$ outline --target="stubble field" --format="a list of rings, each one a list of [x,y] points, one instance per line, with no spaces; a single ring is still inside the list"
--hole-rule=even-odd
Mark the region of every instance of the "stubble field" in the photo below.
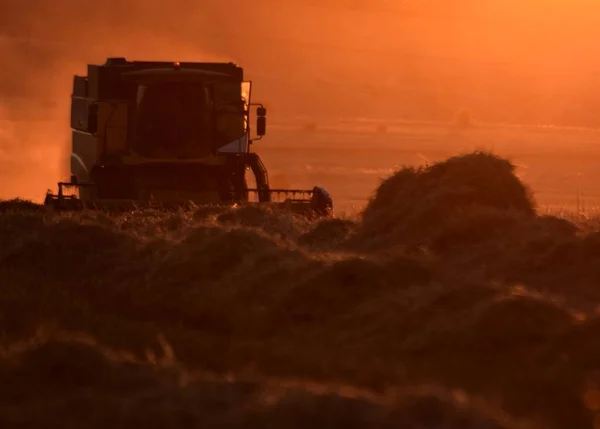
[[[370,124],[362,129],[308,131],[276,126],[258,146],[275,186],[324,186],[332,193],[339,217],[325,221],[300,219],[261,208],[199,208],[172,214],[141,212],[113,215],[97,213],[51,214],[34,205],[5,201],[0,207],[0,422],[3,427],[141,427],[304,428],[308,427],[505,428],[593,428],[600,410],[599,335],[600,224],[593,215],[598,154],[593,131],[526,130],[513,128],[460,130],[447,127],[404,126],[376,134]],[[395,169],[402,164],[419,165],[427,161],[430,167]],[[587,213],[565,215],[578,206]],[[515,171],[504,155],[520,166]],[[494,150],[501,157],[474,149]]]
[[[269,128],[269,133],[263,140],[256,143],[254,148],[263,158],[275,185],[310,187],[314,184],[323,184],[335,197],[336,206],[341,212],[354,214],[360,211],[382,179],[388,176],[403,165],[422,165],[443,160],[450,156],[475,150],[490,150],[513,161],[517,165],[516,174],[534,190],[537,203],[543,210],[578,212],[597,211],[600,207],[600,168],[600,131],[591,129],[522,126],[484,125],[466,129],[445,124],[355,120],[325,121],[313,130],[309,130],[312,121],[281,121]],[[386,125],[386,132],[377,131],[380,124]]]

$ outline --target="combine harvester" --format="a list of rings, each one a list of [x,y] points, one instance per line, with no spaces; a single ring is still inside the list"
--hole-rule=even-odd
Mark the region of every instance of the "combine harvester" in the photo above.
[[[129,61],[123,58],[108,58],[104,65],[88,65],[88,75],[74,77],[71,108],[72,145],[70,182],[59,182],[57,195],[48,190],[44,205],[61,210],[73,210],[85,208],[115,210],[149,207],[169,209],[192,203],[198,205],[268,204],[296,213],[328,217],[332,212],[333,205],[329,192],[317,186],[310,190],[270,188],[266,169],[258,155],[250,150],[252,143],[266,134],[266,109],[259,103],[251,103],[251,82],[244,81],[242,68],[232,63],[196,63]],[[250,106],[256,106],[256,137],[251,139]],[[257,188],[248,188],[246,171],[253,173]]]

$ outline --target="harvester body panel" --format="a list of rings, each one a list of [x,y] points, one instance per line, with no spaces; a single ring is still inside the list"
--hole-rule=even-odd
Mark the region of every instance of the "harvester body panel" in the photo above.
[[[98,207],[107,202],[167,204],[183,203],[208,204],[248,203],[252,193],[258,202],[272,203],[275,196],[284,195],[284,207],[326,215],[332,211],[332,200],[324,188],[316,187],[310,190],[272,190],[269,186],[267,171],[257,154],[250,151],[252,142],[250,125],[251,83],[244,81],[243,69],[232,63],[215,63],[128,61],[122,58],[109,58],[104,65],[88,65],[87,76],[74,76],[71,103],[72,148],[71,155],[71,181],[59,183],[58,195],[48,192],[45,204],[60,208]],[[265,134],[266,110],[259,104],[257,128],[260,137]],[[256,189],[249,189],[246,182],[246,171],[252,171],[257,185]],[[76,189],[77,195],[64,192],[69,189]]]

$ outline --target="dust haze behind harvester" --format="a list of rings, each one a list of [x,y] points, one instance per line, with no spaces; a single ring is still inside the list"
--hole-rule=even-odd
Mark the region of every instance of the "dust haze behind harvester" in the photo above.
[[[0,73],[0,198],[19,196],[39,200],[41,190],[62,177],[68,166],[68,106],[73,74],[84,72],[87,63],[111,56],[186,61],[218,60],[242,63],[249,79],[257,81],[255,95],[266,103],[273,122],[285,116],[310,114],[319,117],[361,116],[398,119],[450,120],[464,108],[480,121],[497,122],[600,126],[596,113],[600,107],[600,84],[595,75],[600,66],[592,53],[600,30],[600,3],[583,0],[519,0],[479,2],[472,0],[411,0],[403,1],[317,0],[277,2],[270,0],[243,1],[207,0],[175,0],[165,3],[145,1],[4,0],[0,5],[0,51],[4,60]]]
[[[106,56],[139,56],[159,59],[174,58],[182,60],[236,61],[232,56],[211,54],[201,40],[190,38],[186,41],[177,27],[193,24],[200,27],[211,20],[202,20],[203,14],[186,12],[195,10],[191,1],[171,1],[168,6],[147,7],[147,3],[138,0],[123,4],[117,1],[96,2],[64,1],[58,3],[45,0],[33,1],[18,1],[7,0],[0,5],[0,52],[5,60],[0,71],[0,198],[20,197],[40,201],[45,189],[68,174],[70,137],[69,106],[73,74],[85,74],[87,63]],[[223,52],[216,43],[211,42],[215,52]]]

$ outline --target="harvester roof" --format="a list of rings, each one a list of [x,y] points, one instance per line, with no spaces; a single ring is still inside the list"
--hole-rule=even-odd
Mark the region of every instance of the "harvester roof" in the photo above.
[[[230,76],[226,73],[208,70],[175,67],[171,68],[151,68],[123,73],[123,77],[147,81],[175,82],[204,80],[217,80],[230,78]]]
[[[102,99],[129,98],[133,89],[128,82],[127,76],[147,79],[158,79],[162,81],[173,81],[198,80],[204,78],[211,80],[232,80],[238,82],[243,82],[243,68],[233,63],[219,62],[189,62],[167,61],[129,61],[124,58],[108,58],[104,65],[89,64],[86,87],[86,96],[95,99]]]

